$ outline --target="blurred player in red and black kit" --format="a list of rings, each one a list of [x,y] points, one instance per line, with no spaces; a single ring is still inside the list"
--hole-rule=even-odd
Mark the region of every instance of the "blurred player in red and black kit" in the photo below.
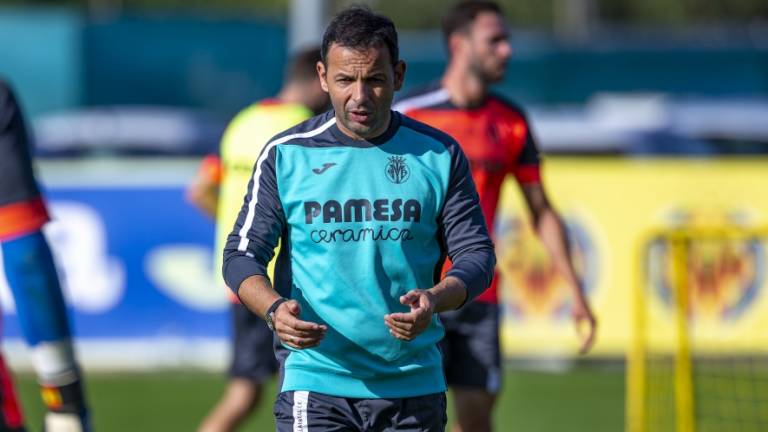
[[[574,301],[572,313],[578,329],[582,322],[587,324],[587,331],[582,333],[581,352],[589,351],[594,338],[596,323],[571,262],[565,230],[560,218],[550,204],[540,179],[540,158],[524,111],[490,91],[488,86],[503,79],[512,50],[508,30],[502,11],[496,3],[487,1],[463,1],[454,6],[444,19],[443,31],[449,54],[447,69],[439,83],[411,92],[394,105],[394,109],[446,132],[457,140],[470,161],[472,173],[489,230],[493,229],[501,185],[507,175],[514,175],[520,185],[537,233],[560,272],[572,288]],[[453,389],[457,422],[453,427],[454,431],[474,432],[490,430],[492,409],[502,380],[499,335],[498,277],[489,288],[472,303],[457,311],[440,315],[447,332],[442,344],[447,381]]]
[[[27,132],[19,105],[8,84],[0,80],[0,244],[5,273],[15,301],[20,327],[32,354],[32,360],[41,388],[42,397],[47,409],[44,429],[49,432],[67,431],[77,432],[90,430],[81,373],[75,358],[65,303],[51,252],[41,230],[50,218],[34,176]],[[23,419],[16,403],[10,378],[4,365],[0,361],[0,388],[2,401],[1,430],[23,430]]]

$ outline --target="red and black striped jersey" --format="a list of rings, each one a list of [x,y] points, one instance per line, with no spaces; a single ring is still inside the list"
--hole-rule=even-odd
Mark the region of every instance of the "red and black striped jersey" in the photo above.
[[[521,184],[536,183],[540,181],[540,158],[527,118],[521,108],[491,92],[480,106],[462,109],[451,102],[447,90],[436,84],[409,93],[394,105],[394,109],[447,133],[457,140],[469,160],[473,179],[476,185],[488,229],[492,233],[501,187],[507,175],[514,175]],[[495,276],[492,285],[476,300],[492,303],[498,303],[497,286],[498,282]]]

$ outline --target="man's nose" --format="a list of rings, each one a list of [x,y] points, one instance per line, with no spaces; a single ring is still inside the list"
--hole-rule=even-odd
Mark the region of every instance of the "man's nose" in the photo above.
[[[355,82],[353,86],[352,93],[352,98],[355,102],[359,103],[367,101],[369,96],[369,89],[364,80],[360,79]]]

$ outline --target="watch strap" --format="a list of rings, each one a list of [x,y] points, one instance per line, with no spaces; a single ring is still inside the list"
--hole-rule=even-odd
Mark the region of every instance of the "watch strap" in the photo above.
[[[275,331],[274,324],[272,319],[272,315],[281,304],[287,301],[287,299],[280,297],[268,308],[265,314],[264,318],[268,326],[271,331]]]

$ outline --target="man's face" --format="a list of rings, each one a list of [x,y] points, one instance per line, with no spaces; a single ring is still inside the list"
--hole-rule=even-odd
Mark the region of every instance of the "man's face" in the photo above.
[[[405,69],[405,65],[401,60],[393,66],[390,60],[388,47],[384,46],[375,46],[361,50],[342,46],[335,43],[327,51],[326,64],[319,62],[317,67],[323,89],[329,93],[332,105],[336,113],[337,125],[346,134],[356,139],[368,139],[373,138],[385,132],[389,124],[391,106],[394,93],[402,87]]]
[[[464,37],[464,46],[467,51],[466,56],[470,69],[485,82],[494,83],[503,79],[506,71],[507,63],[511,56],[512,52],[507,26],[502,16],[491,12],[482,12],[476,16]]]

